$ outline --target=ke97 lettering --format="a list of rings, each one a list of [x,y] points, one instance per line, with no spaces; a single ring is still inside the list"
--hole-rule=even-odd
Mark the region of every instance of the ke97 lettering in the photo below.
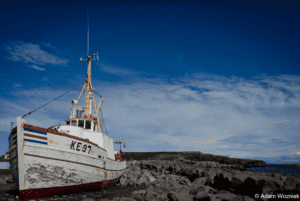
[[[70,148],[70,149],[78,151],[86,152],[88,148],[88,154],[90,153],[91,149],[91,145],[88,145],[80,142],[72,141]]]

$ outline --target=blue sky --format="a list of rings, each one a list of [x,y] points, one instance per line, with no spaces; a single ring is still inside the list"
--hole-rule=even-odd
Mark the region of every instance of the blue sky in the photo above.
[[[0,48],[1,62],[0,116],[1,155],[8,151],[8,137],[11,128],[10,122],[63,94],[77,86],[84,83],[86,78],[86,63],[79,61],[80,57],[87,58],[87,7],[89,8],[90,54],[98,52],[100,61],[92,63],[92,84],[98,94],[104,96],[102,110],[108,136],[113,137],[115,141],[126,141],[126,147],[121,149],[126,152],[181,151],[200,151],[204,153],[234,157],[263,160],[269,163],[299,163],[300,156],[299,137],[299,88],[300,81],[299,72],[299,40],[300,30],[299,26],[300,12],[299,6],[288,1],[283,4],[267,4],[236,3],[161,1],[134,2],[102,1],[58,3],[21,1],[24,3],[0,4],[1,21]],[[24,118],[26,123],[47,128],[53,125],[64,124],[71,111],[71,101],[78,98],[81,87]],[[100,97],[96,95],[96,102],[99,103]],[[79,106],[85,105],[82,98]]]

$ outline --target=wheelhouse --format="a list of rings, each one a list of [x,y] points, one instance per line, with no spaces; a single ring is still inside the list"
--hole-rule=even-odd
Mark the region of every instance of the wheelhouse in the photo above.
[[[97,123],[95,120],[89,119],[84,119],[78,118],[80,119],[70,119],[66,120],[66,125],[74,126],[83,128],[90,131],[98,132]]]

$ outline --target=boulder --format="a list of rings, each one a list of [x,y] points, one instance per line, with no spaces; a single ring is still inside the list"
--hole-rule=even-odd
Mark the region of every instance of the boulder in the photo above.
[[[178,193],[177,193],[173,191],[169,193],[168,192],[167,196],[169,199],[169,201],[181,201],[179,197],[178,198]]]
[[[205,177],[202,177],[195,179],[192,183],[193,186],[204,186],[206,182],[206,178]]]
[[[141,190],[139,191],[135,191],[132,193],[132,197],[137,200],[144,200],[146,193],[146,191],[145,190]]]
[[[261,194],[261,190],[257,188],[256,182],[253,178],[249,177],[243,182],[243,183],[241,187],[240,194],[244,195],[248,195],[250,197],[258,193],[259,194]]]
[[[181,186],[181,187],[172,193],[172,195],[176,197],[181,201],[191,201],[193,200],[193,196],[190,193],[190,187],[188,186]]]
[[[294,177],[290,175],[288,175],[284,182],[284,186],[283,184],[284,190],[295,190],[296,188],[296,184],[299,183],[299,180]]]
[[[201,201],[199,200],[204,201],[211,201],[211,199],[208,193],[203,191],[199,191],[201,192],[198,192],[196,196],[194,197],[193,198],[194,201]]]
[[[135,199],[128,197],[122,197],[118,200],[121,201],[137,201]]]
[[[243,196],[243,200],[246,201],[254,201],[256,200],[248,196]]]
[[[80,201],[95,201],[95,199],[87,198],[85,198]]]
[[[238,196],[228,191],[222,190],[221,191],[220,190],[216,196],[216,198],[218,198],[222,200],[223,201],[236,201],[243,200],[242,196]]]
[[[111,198],[102,200],[134,200],[139,201],[148,200],[152,201],[179,200],[208,200],[215,201],[228,200],[255,201],[254,196],[256,193],[261,194],[270,194],[279,192],[292,193],[300,191],[300,178],[295,175],[284,175],[281,173],[272,173],[245,171],[241,165],[235,164],[221,164],[215,161],[193,161],[180,159],[174,161],[127,161],[128,166],[119,183],[116,189],[115,195]],[[0,188],[8,183],[12,181],[12,176],[0,179],[3,184]],[[125,197],[121,199],[122,195],[131,196],[131,198]]]
[[[219,190],[229,190],[230,184],[232,183],[230,183],[228,178],[224,178],[224,175],[222,173],[218,173],[214,178],[214,182],[211,186],[216,189]]]
[[[120,185],[125,187],[128,186],[134,186],[135,184],[136,183],[132,180],[128,178],[121,178],[120,181]]]
[[[262,194],[261,193],[265,195],[268,194],[268,195],[272,195],[274,191],[276,191],[281,190],[281,189],[280,185],[276,182],[271,180],[267,180],[263,179],[264,180],[259,180],[257,184],[257,185],[261,192],[258,193]]]
[[[236,192],[241,192],[241,188],[243,183],[244,182],[239,179],[240,178],[235,177],[232,177],[232,178],[230,182],[229,188],[230,192],[233,192],[238,193]]]
[[[150,201],[154,200],[158,200],[159,195],[155,192],[153,187],[151,186],[145,190],[146,192],[145,196],[145,200],[152,200]]]
[[[139,186],[143,185],[147,187],[149,186],[149,182],[146,175],[143,174],[138,180],[136,184]]]
[[[189,194],[196,196],[198,193],[199,192],[203,192],[201,191],[205,192],[206,190],[204,186],[192,186],[191,190],[190,190]]]

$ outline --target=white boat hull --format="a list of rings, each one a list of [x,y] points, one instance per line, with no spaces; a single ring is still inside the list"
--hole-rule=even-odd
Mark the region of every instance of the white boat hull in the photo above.
[[[19,188],[20,196],[20,200],[29,199],[33,199],[44,196],[51,196],[55,194],[61,194],[79,192],[91,189],[97,189],[107,187],[116,183],[123,174],[126,168],[126,161],[118,161],[107,158],[106,150],[101,148],[96,144],[77,137],[47,129],[24,124],[24,120],[18,117],[17,136],[12,132],[10,139],[10,167]],[[14,148],[14,146],[17,139],[17,144]]]

